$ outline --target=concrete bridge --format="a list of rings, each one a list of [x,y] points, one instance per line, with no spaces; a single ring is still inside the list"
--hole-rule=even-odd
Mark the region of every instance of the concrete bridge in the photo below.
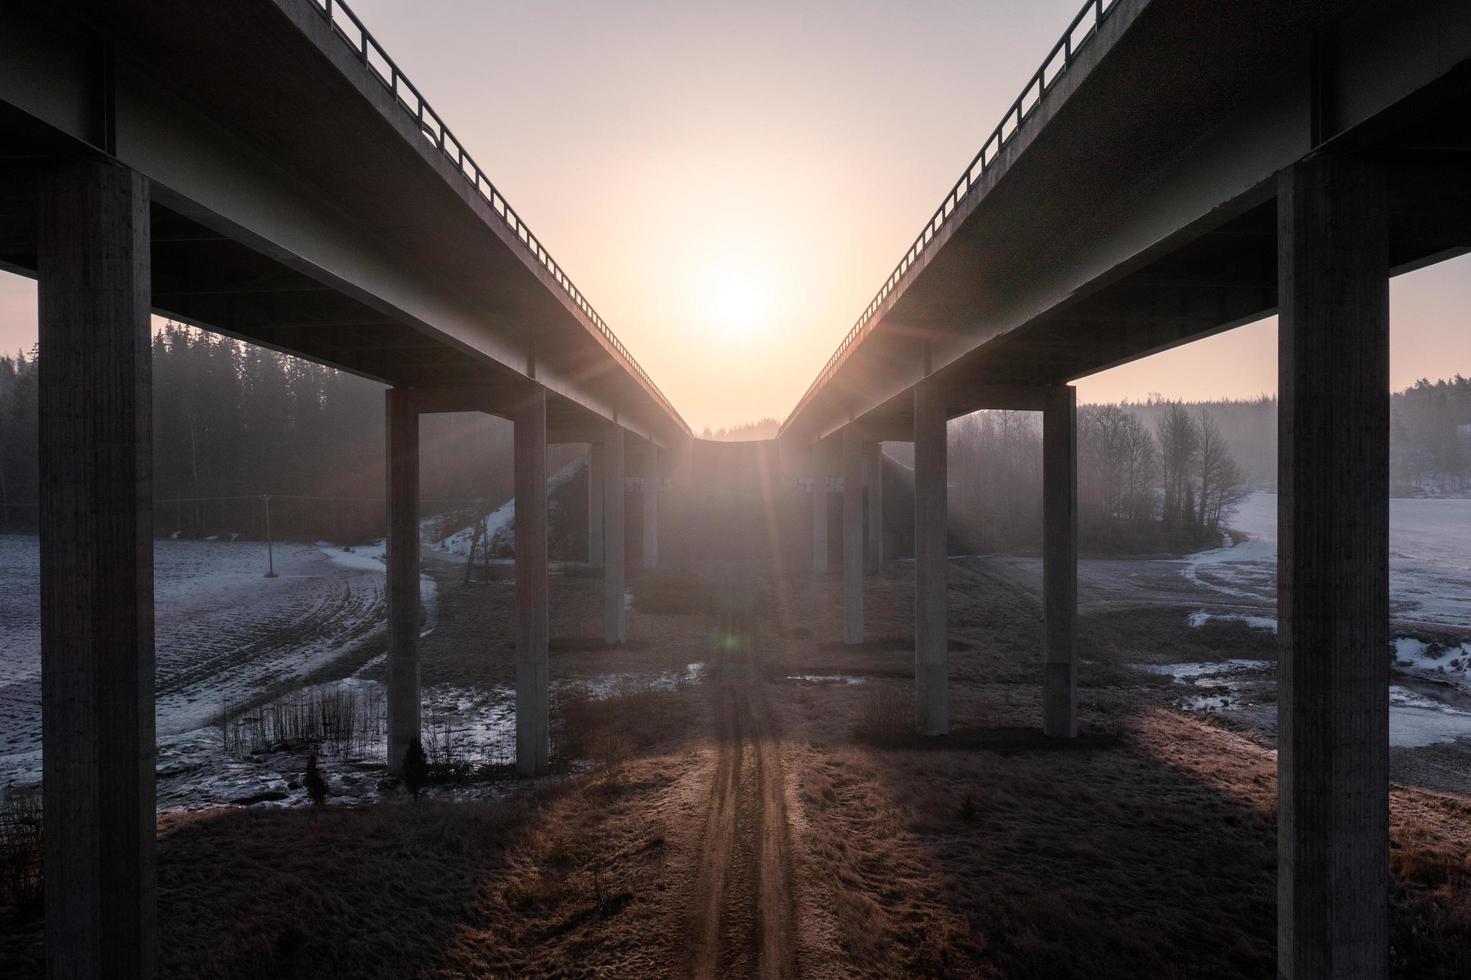
[[[758,481],[763,508],[727,518],[809,525],[813,569],[827,570],[829,486],[840,476],[845,641],[862,642],[864,566],[883,557],[880,442],[915,443],[916,725],[926,735],[946,732],[946,420],[984,407],[1041,411],[1044,425],[1045,732],[1062,739],[1076,734],[1076,401],[1070,380],[1277,312],[1280,317],[1280,976],[1381,977],[1387,971],[1387,626],[1388,276],[1471,248],[1471,160],[1464,122],[1471,86],[1471,21],[1461,0],[1259,0],[1207,5],[1180,0],[1089,0],[770,443],[736,450],[702,444],[420,93],[344,4],[333,0],[2,2],[0,21],[0,264],[40,280],[42,614],[48,961],[52,976],[152,975],[155,965],[150,311],[384,381],[387,392],[390,767],[417,733],[417,417],[424,412],[481,411],[515,420],[518,768],[544,773],[548,754],[545,445],[560,440],[594,446],[590,506],[606,583],[605,639],[623,638],[622,486],[628,458],[645,473],[645,561],[658,561],[659,488],[668,481],[676,516],[717,508],[712,461]],[[689,551],[698,521],[679,519],[664,544],[666,562]]]

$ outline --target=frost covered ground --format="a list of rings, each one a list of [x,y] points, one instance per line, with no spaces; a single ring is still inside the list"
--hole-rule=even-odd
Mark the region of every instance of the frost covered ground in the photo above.
[[[1390,744],[1411,749],[1471,737],[1471,643],[1459,638],[1471,635],[1471,499],[1394,498],[1390,502],[1390,586],[1396,684],[1390,688]],[[1277,495],[1257,492],[1241,506],[1231,527],[1250,536],[1245,542],[1193,555],[1181,563],[1183,576],[1205,595],[1261,608],[1262,612],[1223,612],[1202,608],[1190,614],[1189,625],[1197,628],[1213,620],[1237,620],[1275,633],[1275,581],[1277,550]],[[1275,664],[1178,664],[1155,669],[1170,674],[1190,691],[1179,702],[1189,709],[1273,715]]]
[[[1392,498],[1390,502],[1390,582],[1392,619],[1401,626],[1471,630],[1471,499]],[[1275,605],[1275,566],[1277,554],[1277,495],[1256,492],[1241,506],[1230,525],[1250,536],[1248,541],[1229,547],[1198,553],[1181,563],[1185,579],[1212,593],[1245,601]]]
[[[275,545],[276,578],[267,578],[265,546],[257,542],[159,540],[155,544],[155,599],[157,728],[162,759],[179,756],[185,746],[218,737],[211,725],[227,706],[240,707],[324,669],[365,644],[382,625],[384,617],[382,546],[351,551],[308,544]],[[0,784],[37,778],[40,766],[40,669],[38,540],[33,536],[0,535]],[[426,578],[422,587],[432,621],[434,582]]]

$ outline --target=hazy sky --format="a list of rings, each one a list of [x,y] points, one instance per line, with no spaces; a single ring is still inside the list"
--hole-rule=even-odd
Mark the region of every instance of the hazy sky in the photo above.
[[[585,2],[486,3],[480,0],[352,0],[354,8],[696,430],[787,413],[1075,12],[1082,0],[892,0],[809,0],[805,3]],[[1275,390],[1275,331],[1269,321],[1097,376],[1081,384],[1084,398],[1250,396]],[[1422,375],[1471,374],[1471,261],[1459,260],[1394,282],[1394,384],[1401,387]],[[29,347],[34,339],[34,287],[0,273],[0,350]]]

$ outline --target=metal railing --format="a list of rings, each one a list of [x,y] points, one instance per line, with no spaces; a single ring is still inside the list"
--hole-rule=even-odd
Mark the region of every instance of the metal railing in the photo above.
[[[1088,0],[1056,43],[961,176],[955,183],[889,276],[840,343],[798,403],[798,409],[835,374],[848,352],[864,335],[904,276],[924,254],[961,203],[1000,157],[1002,148],[1008,144],[1041,101],[1043,96],[1072,65],[1074,57],[1096,34],[1103,21],[1116,7],[1118,0]]]
[[[309,0],[338,37],[391,93],[401,108],[416,121],[421,133],[450,161],[543,268],[547,270],[565,293],[599,331],[672,416],[680,418],[669,401],[586,298],[500,193],[427,101],[386,52],[344,0]]]

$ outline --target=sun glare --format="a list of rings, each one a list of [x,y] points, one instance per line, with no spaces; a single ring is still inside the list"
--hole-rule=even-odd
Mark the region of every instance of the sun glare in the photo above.
[[[720,333],[727,337],[746,338],[758,333],[765,325],[770,303],[769,291],[764,285],[742,269],[724,268],[711,276],[705,292],[710,318]]]

